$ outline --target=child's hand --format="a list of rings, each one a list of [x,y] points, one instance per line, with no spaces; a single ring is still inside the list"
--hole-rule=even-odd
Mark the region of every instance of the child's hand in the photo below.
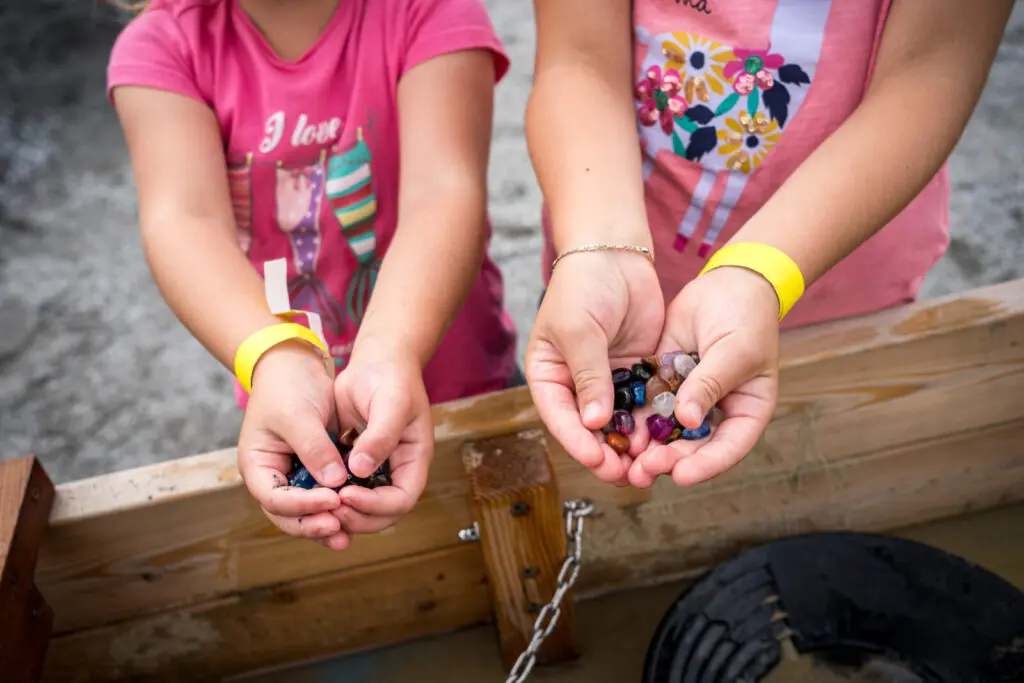
[[[392,525],[398,518],[411,510],[424,489],[433,455],[434,439],[430,406],[423,382],[421,365],[411,355],[377,346],[367,340],[356,346],[348,365],[336,379],[334,387],[339,419],[343,426],[357,425],[361,432],[348,459],[350,470],[356,477],[368,477],[390,456],[392,485],[370,489],[351,485],[341,489],[340,498],[343,504],[335,513],[347,532],[363,534],[378,532]]]
[[[334,398],[331,378],[325,373],[323,362],[313,349],[303,342],[297,341],[279,345],[266,353],[257,364],[253,376],[253,389],[249,399],[238,443],[238,468],[249,490],[275,525],[290,535],[320,540],[337,549],[346,547],[350,538],[333,512],[341,505],[338,494],[331,490],[345,481],[347,474],[341,457],[326,431],[334,416]],[[325,488],[303,489],[290,487],[286,484],[294,452],[317,480]]]
[[[629,483],[642,487],[651,486],[658,475],[671,472],[676,485],[684,486],[707,480],[729,469],[745,457],[754,446],[772,417],[778,393],[779,302],[771,285],[759,275],[737,267],[723,267],[701,276],[686,286],[669,306],[659,352],[678,350],[699,352],[700,362],[680,387],[676,395],[675,414],[680,423],[689,428],[697,428],[716,402],[724,414],[724,420],[706,441],[678,441],[652,448],[638,457],[629,472]]]
[[[592,432],[600,429],[611,420],[613,405],[612,362],[650,355],[658,343],[665,315],[661,288],[652,264],[637,254],[610,252],[575,253],[560,262],[554,272],[537,317],[526,353],[526,373],[534,400],[542,419],[568,453],[605,482],[623,482],[633,459],[628,455],[618,455]],[[646,448],[646,431],[638,430],[631,439],[629,452],[635,454]]]

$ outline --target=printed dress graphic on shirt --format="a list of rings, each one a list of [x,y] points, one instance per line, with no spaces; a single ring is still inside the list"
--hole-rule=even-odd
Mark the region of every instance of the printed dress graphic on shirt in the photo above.
[[[315,273],[322,244],[320,218],[326,175],[324,160],[325,152],[316,163],[296,167],[277,165],[275,189],[277,227],[288,236],[292,262],[296,275],[289,280],[289,290],[292,308],[314,312],[320,315],[325,328],[335,335],[340,335],[345,328],[343,310],[326,285]]]
[[[372,176],[372,153],[359,127],[356,142],[347,146],[337,146],[328,159],[326,193],[330,207],[338,221],[346,241],[356,258],[358,265],[349,285],[346,295],[346,308],[349,316],[357,326],[363,319],[375,284],[380,264],[377,254],[377,243],[374,227],[377,205]]]
[[[242,163],[233,163],[229,160],[227,169],[230,195],[235,221],[239,246],[244,253],[248,255],[252,242],[252,156],[248,154]]]
[[[706,226],[697,254],[703,259],[714,245],[752,175],[774,147],[804,101],[818,62],[831,5],[830,0],[777,0],[767,47],[728,46],[705,36],[684,32],[651,33],[638,25],[637,41],[647,49],[635,91],[645,182],[658,167],[658,153],[669,153],[698,165],[701,175],[688,204],[679,207],[675,249],[683,252],[702,226]]]

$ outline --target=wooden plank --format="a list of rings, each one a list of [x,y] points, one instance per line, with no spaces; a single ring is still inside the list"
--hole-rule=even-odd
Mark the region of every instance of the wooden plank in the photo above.
[[[167,683],[218,681],[231,674],[322,657],[335,652],[355,652],[378,644],[443,632],[486,620],[491,612],[485,574],[479,549],[469,544],[377,566],[370,566],[291,583],[228,595],[196,607],[54,638],[42,680],[58,683],[128,680],[163,681]]]
[[[426,493],[415,511],[388,533],[357,539],[352,550],[337,555],[318,546],[284,537],[269,526],[242,486],[234,468],[234,451],[224,451],[62,485],[39,565],[40,586],[51,602],[58,605],[57,632],[76,631],[237,592],[448,547],[455,543],[455,532],[472,521],[466,480],[458,450],[469,439],[519,431],[539,425],[527,391],[522,389],[436,407],[437,454]],[[1024,281],[1016,281],[952,298],[920,303],[860,318],[785,333],[781,399],[776,417],[755,452],[729,474],[691,491],[658,487],[658,497],[669,500],[782,473],[793,474],[822,463],[837,463],[868,452],[959,433],[1010,420],[1024,413]],[[556,457],[555,472],[565,497],[586,497],[622,505],[642,503],[652,493],[603,486],[569,458]]]
[[[880,531],[1024,500],[1024,419],[944,439],[934,440],[832,464],[820,463],[801,472],[692,491],[690,496],[662,498],[660,485],[642,502],[616,505],[611,495],[598,502],[598,514],[588,521],[581,584],[584,598],[671,577],[690,576],[749,545],[795,533],[835,529]],[[349,652],[478,623],[491,613],[481,553],[468,543],[376,566],[347,570],[218,599],[190,608],[54,638],[43,680],[56,683],[95,683],[120,679],[164,681],[207,681],[258,668]]]
[[[30,584],[27,599],[19,604],[2,603],[3,624],[0,629],[5,631],[3,636],[5,642],[0,653],[0,669],[4,674],[3,683],[36,683],[40,680],[47,651],[53,622],[53,611],[35,585]]]
[[[463,447],[463,462],[468,476],[474,516],[477,523],[499,639],[499,647],[503,664],[510,669],[530,643],[538,614],[557,589],[557,581],[566,550],[566,537],[562,501],[550,461],[547,442],[543,430],[533,430],[471,442]],[[540,649],[538,661],[542,663],[563,663],[579,657],[571,595],[567,596],[559,621]]]
[[[0,462],[0,609],[4,616],[0,621],[0,670],[11,683],[33,683],[37,680],[46,651],[53,614],[35,585],[35,573],[40,545],[48,520],[55,493],[52,483],[40,464],[33,456]]]

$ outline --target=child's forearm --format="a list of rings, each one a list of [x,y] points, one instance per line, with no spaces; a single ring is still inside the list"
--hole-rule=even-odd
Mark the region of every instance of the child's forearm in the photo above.
[[[398,95],[401,160],[397,229],[388,249],[367,311],[353,348],[353,359],[370,353],[379,358],[414,358],[421,366],[427,363],[470,290],[480,271],[488,229],[486,215],[487,188],[486,182],[493,113],[494,65],[492,54],[480,49],[444,54],[413,67],[400,81]]]
[[[211,225],[209,221],[182,215],[170,225],[163,224],[157,219],[142,219],[143,242],[152,273],[168,305],[193,335],[227,368],[232,369],[236,352],[240,344],[255,331],[280,322],[269,310],[264,293],[263,281],[234,242],[234,227]],[[310,346],[311,357],[315,360],[315,353]]]
[[[927,0],[905,0],[893,6],[880,48],[875,73],[859,108],[810,156],[730,242],[763,242],[781,249],[794,259],[809,285],[899,214],[936,174],[951,153],[978,100],[1012,6],[1012,0],[988,0],[965,12],[960,4]]]
[[[420,197],[402,206],[399,224],[383,262],[370,304],[358,334],[353,356],[369,350],[376,355],[394,356],[411,354],[421,366],[427,363],[469,292],[480,270],[487,236],[486,191],[483,182],[472,182],[424,187]]]
[[[534,84],[527,110],[526,131],[531,160],[552,219],[555,244],[559,250],[594,242],[651,245],[651,239],[645,213],[640,149],[637,136],[632,94],[632,63],[630,3],[619,0],[589,3],[578,0],[536,0],[538,39]]]

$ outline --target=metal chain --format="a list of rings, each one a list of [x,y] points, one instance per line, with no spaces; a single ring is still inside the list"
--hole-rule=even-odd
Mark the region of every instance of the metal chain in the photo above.
[[[506,679],[506,683],[522,683],[530,674],[536,662],[537,653],[541,645],[554,629],[561,615],[561,602],[576,580],[579,573],[582,551],[582,538],[584,518],[592,514],[594,507],[590,502],[580,499],[565,502],[563,506],[565,517],[567,540],[567,553],[557,579],[557,587],[551,600],[541,610],[534,624],[532,639],[525,651],[520,655]]]

